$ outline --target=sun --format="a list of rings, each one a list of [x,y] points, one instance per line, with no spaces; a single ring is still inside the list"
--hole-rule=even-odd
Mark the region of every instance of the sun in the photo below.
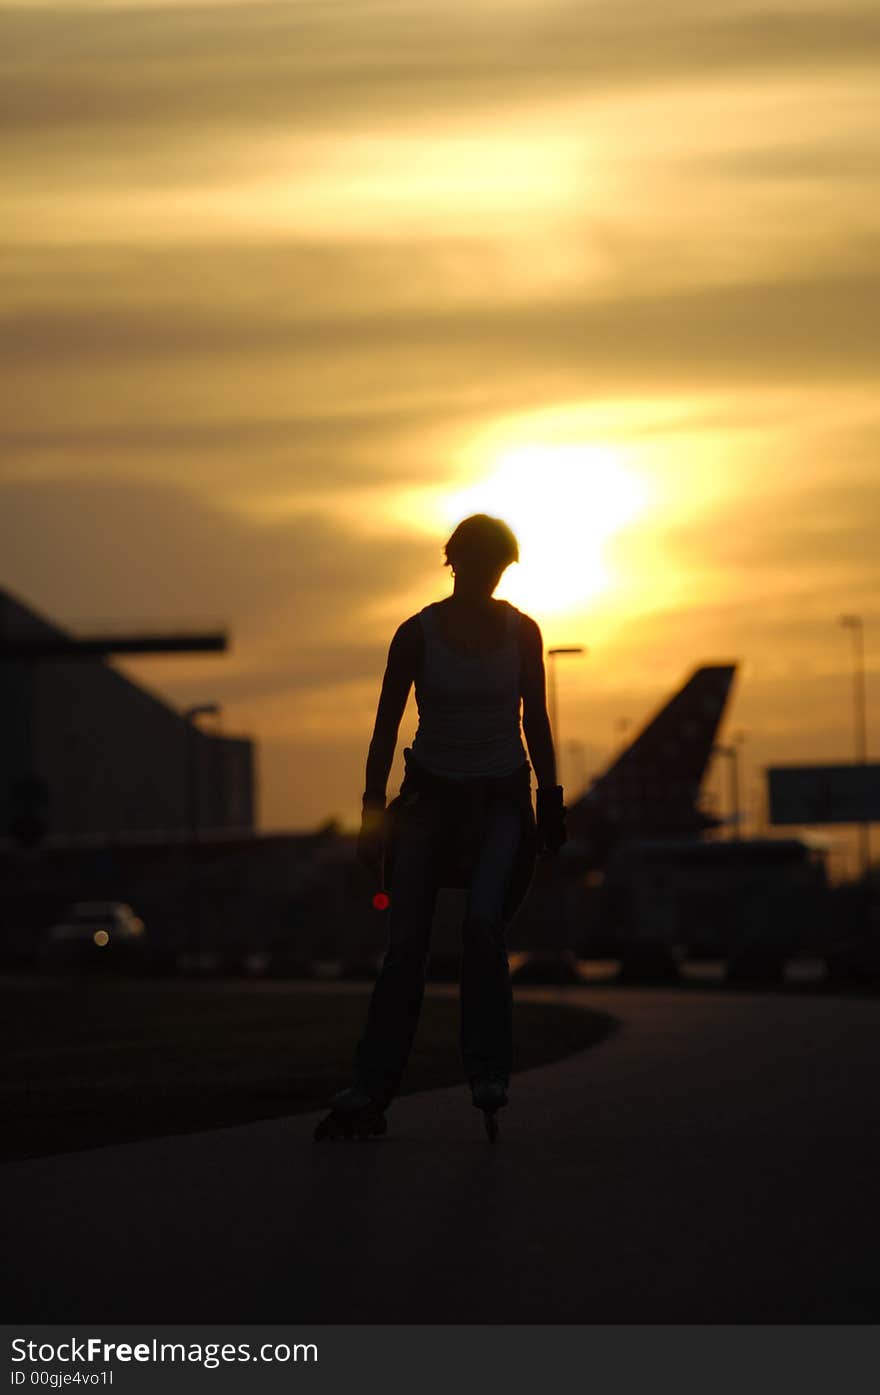
[[[474,484],[442,497],[443,523],[450,529],[471,513],[484,512],[502,518],[513,530],[519,542],[520,561],[506,571],[495,594],[518,605],[530,606],[546,614],[573,611],[614,584],[606,554],[607,545],[618,531],[634,521],[648,505],[648,492],[643,481],[626,467],[620,449],[597,444],[531,443],[508,447],[498,454],[488,474]]]

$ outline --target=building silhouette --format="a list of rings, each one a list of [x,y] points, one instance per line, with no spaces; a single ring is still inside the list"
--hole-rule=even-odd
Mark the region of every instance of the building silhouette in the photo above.
[[[121,674],[105,657],[79,656],[21,657],[19,646],[74,638],[8,591],[0,590],[0,655],[5,644],[11,652],[0,659],[0,838],[34,842],[137,835],[169,836],[197,829],[253,831],[255,816],[254,741],[201,731],[161,698]]]

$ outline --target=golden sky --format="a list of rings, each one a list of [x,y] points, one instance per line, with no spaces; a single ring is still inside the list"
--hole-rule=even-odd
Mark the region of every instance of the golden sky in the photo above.
[[[450,589],[441,546],[459,517],[479,509],[504,516],[519,534],[522,558],[498,589],[541,623],[546,644],[587,644],[590,656],[559,665],[563,780],[573,790],[619,746],[621,719],[637,724],[701,661],[738,659],[742,667],[726,731],[745,731],[746,796],[755,804],[765,764],[852,757],[850,634],[836,624],[841,611],[865,616],[869,707],[877,705],[880,303],[880,14],[871,2],[548,0],[153,0],[8,4],[0,22],[4,186],[0,200],[3,376],[0,583],[63,623],[227,621],[234,641],[230,655],[129,662],[124,670],[176,704],[221,701],[224,729],[258,738],[263,827],[305,827],[332,814],[354,822],[387,644],[399,621]],[[401,726],[401,748],[414,734],[414,703]],[[878,722],[871,713],[869,753],[880,757]]]

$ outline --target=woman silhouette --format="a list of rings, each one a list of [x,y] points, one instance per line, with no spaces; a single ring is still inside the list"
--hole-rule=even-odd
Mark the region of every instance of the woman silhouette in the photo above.
[[[453,595],[429,605],[400,625],[391,642],[368,756],[358,859],[390,893],[387,950],[371,997],[364,1034],[357,1047],[353,1085],[333,1098],[331,1113],[317,1127],[315,1138],[362,1136],[386,1131],[385,1110],[398,1090],[416,1029],[423,997],[431,926],[438,889],[444,885],[467,886],[468,895],[462,933],[460,1046],[474,1104],[485,1111],[491,1138],[495,1111],[506,1103],[512,1052],[512,999],[506,945],[506,928],[531,884],[537,852],[555,853],[565,841],[564,810],[546,705],[542,636],[536,621],[493,594],[506,567],[520,556],[516,537],[502,520],[478,513],[460,523],[444,546],[454,578]],[[386,810],[385,792],[401,719],[414,682],[419,719],[412,747],[404,750],[406,773],[398,796]],[[538,781],[536,822],[531,793],[532,764]]]

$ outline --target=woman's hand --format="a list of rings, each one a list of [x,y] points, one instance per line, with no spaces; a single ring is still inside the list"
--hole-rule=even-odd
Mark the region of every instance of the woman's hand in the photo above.
[[[566,810],[563,800],[563,790],[560,785],[548,787],[538,787],[536,801],[536,817],[539,839],[540,850],[551,854],[558,852],[568,839],[564,821]]]
[[[385,848],[386,822],[384,801],[364,799],[361,826],[357,842],[356,855],[358,862],[381,883]]]

